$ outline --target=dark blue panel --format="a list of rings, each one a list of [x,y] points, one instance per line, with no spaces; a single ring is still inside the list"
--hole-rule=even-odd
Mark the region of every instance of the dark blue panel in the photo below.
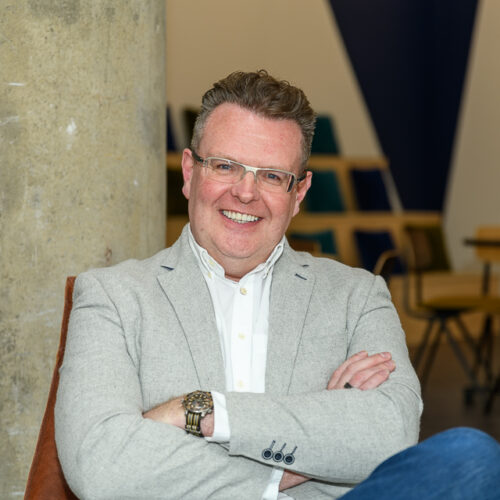
[[[384,154],[389,158],[391,171],[405,209],[438,210],[442,209],[471,37],[477,4],[476,0],[329,0],[375,127]]]
[[[390,211],[391,207],[384,182],[382,176],[381,170],[377,168],[371,169],[358,169],[354,168],[350,170],[353,186],[357,202],[358,209],[364,211]]]
[[[354,234],[355,239],[362,267],[373,272],[377,262],[382,253],[388,250],[394,250],[395,247],[391,233],[387,230],[376,231],[356,230]],[[399,259],[398,260],[393,271],[394,274],[402,274],[402,265]]]
[[[175,140],[175,136],[173,128],[171,121],[170,112],[169,108],[167,106],[166,111],[166,120],[167,124],[166,128],[167,138],[166,136],[167,146],[167,151],[177,151],[178,147],[177,146],[177,141]]]

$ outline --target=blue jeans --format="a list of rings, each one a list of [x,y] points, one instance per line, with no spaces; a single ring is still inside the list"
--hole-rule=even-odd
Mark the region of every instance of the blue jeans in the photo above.
[[[500,500],[500,444],[493,438],[481,431],[469,428],[454,428],[438,434],[393,456],[379,465],[368,478],[342,497],[342,500],[377,500],[381,499],[396,500]]]

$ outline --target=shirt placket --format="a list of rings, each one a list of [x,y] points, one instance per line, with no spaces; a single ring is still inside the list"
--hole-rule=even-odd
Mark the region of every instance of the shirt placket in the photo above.
[[[250,391],[252,384],[251,376],[253,312],[254,303],[252,290],[253,286],[254,276],[252,275],[241,281],[235,291],[231,335],[231,353],[234,390],[238,392],[243,392]]]

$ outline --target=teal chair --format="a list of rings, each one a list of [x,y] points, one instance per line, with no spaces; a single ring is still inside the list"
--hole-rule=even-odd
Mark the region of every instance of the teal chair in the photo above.
[[[308,251],[311,253],[315,253],[319,252],[323,254],[328,254],[332,256],[337,255],[337,247],[334,234],[332,230],[323,230],[325,231],[309,232],[292,231],[288,236],[289,242],[293,249],[302,251],[303,250]]]
[[[310,169],[313,174],[313,179],[309,190],[304,201],[306,210],[310,212],[345,212],[345,206],[338,180],[336,172],[332,170],[318,170]]]
[[[331,116],[324,114],[317,115],[315,132],[312,143],[311,150],[311,154],[323,154],[340,155],[340,150],[336,136],[334,124]]]

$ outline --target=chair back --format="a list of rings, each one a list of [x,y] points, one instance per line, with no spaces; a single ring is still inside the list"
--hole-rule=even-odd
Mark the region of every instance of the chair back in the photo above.
[[[400,253],[396,250],[385,250],[380,256],[377,260],[376,264],[373,271],[375,275],[379,275],[385,280],[388,285],[396,267],[400,264]]]
[[[65,480],[56,450],[54,422],[54,410],[59,380],[59,369],[62,363],[64,355],[69,318],[72,307],[72,296],[75,277],[68,277],[66,282],[64,307],[59,346],[47,403],[39,434],[38,440],[29,474],[25,494],[25,499],[34,500],[73,500],[78,498],[71,491]]]
[[[450,265],[446,247],[440,225],[406,225],[404,228],[407,243],[405,251],[406,255],[406,262],[408,269],[408,273],[413,275],[415,284],[415,302],[417,306],[421,305],[423,298],[423,276],[425,272],[440,271],[450,271]]]

